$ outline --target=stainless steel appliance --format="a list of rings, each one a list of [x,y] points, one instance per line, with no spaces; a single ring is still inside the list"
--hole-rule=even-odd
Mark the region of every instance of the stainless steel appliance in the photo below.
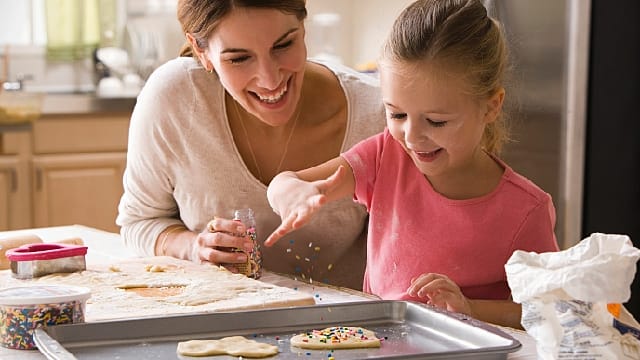
[[[590,0],[547,0],[525,1],[485,0],[484,3],[490,14],[503,24],[510,46],[512,69],[510,82],[507,87],[507,111],[514,141],[506,146],[503,157],[509,165],[552,195],[557,213],[556,235],[561,248],[567,248],[581,240],[585,135],[590,22]]]

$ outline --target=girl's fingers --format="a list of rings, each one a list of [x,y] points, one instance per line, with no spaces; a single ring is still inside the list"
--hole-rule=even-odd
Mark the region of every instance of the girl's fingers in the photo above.
[[[294,224],[297,217],[295,214],[289,214],[282,222],[267,238],[264,242],[265,246],[269,247],[276,243],[280,239],[287,234],[295,229]]]
[[[412,296],[418,296],[418,292],[423,288],[432,282],[436,280],[441,279],[440,275],[432,273],[425,273],[411,280],[411,284],[408,289],[407,293]]]

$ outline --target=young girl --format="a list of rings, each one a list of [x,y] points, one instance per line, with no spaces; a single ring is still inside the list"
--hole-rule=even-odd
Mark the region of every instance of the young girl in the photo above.
[[[361,142],[340,156],[321,165],[297,172],[284,172],[275,177],[267,191],[269,203],[284,221],[265,242],[266,247],[272,245],[285,234],[301,227],[327,202],[350,196],[367,207],[370,217],[364,290],[385,299],[414,300],[470,315],[482,320],[505,326],[520,327],[520,307],[511,301],[504,266],[514,250],[545,252],[558,250],[554,233],[555,211],[550,196],[524,177],[516,173],[497,156],[506,136],[501,111],[505,93],[502,84],[507,54],[505,42],[498,23],[490,18],[479,0],[418,0],[403,11],[394,24],[383,50],[379,65],[383,99],[387,116],[387,127],[384,132]]]

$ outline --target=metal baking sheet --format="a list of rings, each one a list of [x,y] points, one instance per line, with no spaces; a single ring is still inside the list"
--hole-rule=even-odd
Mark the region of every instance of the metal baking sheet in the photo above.
[[[495,327],[465,316],[451,313],[427,305],[403,301],[369,301],[263,310],[168,316],[160,318],[147,318],[62,325],[36,330],[35,341],[41,353],[51,360],[92,359],[103,359],[107,358],[124,360],[157,359],[239,359],[233,356],[217,356],[193,358],[177,355],[177,342],[196,339],[216,339],[228,336],[238,335],[278,346],[280,353],[268,359],[326,359],[332,356],[337,360],[346,359],[473,359],[477,360],[506,359],[508,353],[517,351],[521,346],[518,341]],[[290,346],[289,338],[298,333],[330,326],[360,326],[374,331],[378,337],[383,339],[381,347],[372,349],[326,350],[306,350]]]

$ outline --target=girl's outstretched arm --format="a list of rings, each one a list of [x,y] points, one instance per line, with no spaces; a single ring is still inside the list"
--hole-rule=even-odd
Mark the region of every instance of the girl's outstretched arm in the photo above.
[[[353,195],[355,184],[352,170],[348,163],[341,156],[317,166],[296,172],[289,171],[281,173],[274,177],[267,189],[267,195],[270,205],[276,213],[280,215],[282,223],[264,242],[264,246],[270,246],[288,233],[302,226],[308,222],[318,209],[328,202]]]

